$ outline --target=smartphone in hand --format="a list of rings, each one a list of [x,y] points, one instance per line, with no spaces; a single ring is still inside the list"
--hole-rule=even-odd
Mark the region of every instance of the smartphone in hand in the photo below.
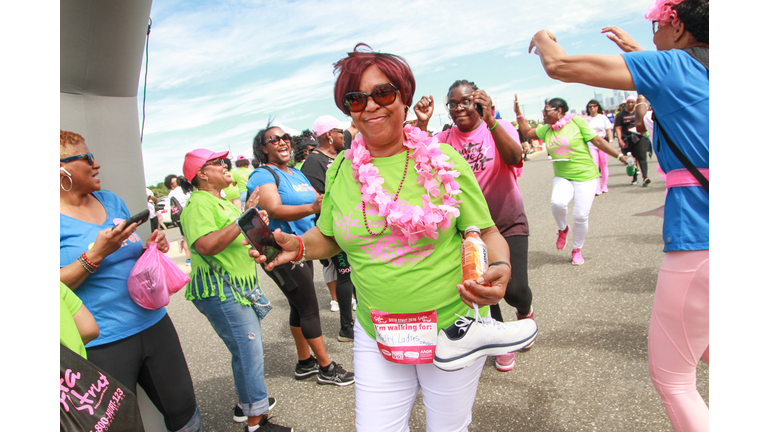
[[[277,243],[271,231],[259,214],[256,208],[253,207],[246,210],[235,222],[237,226],[251,245],[261,254],[267,256],[266,264],[274,260],[280,253],[282,249]]]
[[[129,219],[125,220],[125,227],[127,227],[134,223],[140,225],[146,222],[149,218],[149,211],[150,210],[146,209],[130,217]]]

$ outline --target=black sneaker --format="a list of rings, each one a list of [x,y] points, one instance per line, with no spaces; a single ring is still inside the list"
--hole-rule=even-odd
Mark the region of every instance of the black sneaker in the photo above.
[[[351,326],[350,328],[346,329],[340,329],[337,339],[341,342],[350,342],[354,341],[354,332]]]
[[[323,385],[329,385],[345,386],[354,383],[354,372],[348,372],[339,365],[333,362],[329,365],[329,369],[327,373],[325,373],[320,369],[317,378],[317,383]]]
[[[293,432],[293,428],[286,427],[269,422],[269,417],[265,414],[262,418],[258,425],[259,427],[257,430],[260,432]],[[249,428],[246,423],[244,431],[249,432]]]
[[[234,413],[233,417],[233,421],[241,423],[247,421],[248,417],[244,413],[239,403],[233,409]],[[276,399],[268,396],[268,402],[269,404],[268,411],[272,410],[276,403]]]
[[[319,373],[319,365],[314,357],[315,356],[310,356],[311,363],[305,366],[298,363],[296,364],[294,376],[296,380],[302,380],[308,378],[313,375]]]

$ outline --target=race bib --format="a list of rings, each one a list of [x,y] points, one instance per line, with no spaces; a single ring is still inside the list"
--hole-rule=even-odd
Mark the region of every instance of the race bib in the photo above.
[[[434,355],[438,332],[437,331],[436,310],[414,313],[389,313],[372,309],[371,316],[375,330],[378,348],[385,359],[394,363],[403,364],[425,364],[433,362]]]

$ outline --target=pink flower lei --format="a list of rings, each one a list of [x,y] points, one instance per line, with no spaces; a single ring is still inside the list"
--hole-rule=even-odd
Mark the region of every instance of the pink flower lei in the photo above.
[[[354,179],[360,183],[361,198],[364,204],[363,211],[365,217],[365,206],[369,207],[380,216],[385,218],[385,230],[387,225],[392,228],[392,236],[403,242],[412,245],[423,237],[434,239],[438,238],[437,229],[445,230],[451,226],[451,218],[459,217],[458,202],[454,197],[462,192],[456,179],[460,174],[442,151],[437,140],[418,128],[407,124],[404,128],[404,145],[408,150],[408,156],[415,161],[415,169],[418,175],[417,183],[426,189],[427,193],[422,195],[422,206],[414,206],[399,198],[399,191],[395,196],[382,189],[384,179],[379,175],[379,171],[372,163],[373,158],[370,154],[363,137],[358,133],[352,142],[350,151],[345,152],[345,158],[351,161]],[[431,197],[441,196],[442,204],[437,206],[431,202]],[[404,178],[407,173],[407,158]],[[440,190],[441,183],[444,193]]]
[[[551,125],[549,125],[550,129],[555,130],[553,131],[558,131],[564,127],[566,125],[572,121],[573,117],[577,115],[578,114],[572,113],[571,113],[559,120],[555,123]]]

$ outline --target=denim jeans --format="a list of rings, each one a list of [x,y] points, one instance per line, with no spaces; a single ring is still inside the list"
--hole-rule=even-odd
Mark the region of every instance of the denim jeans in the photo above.
[[[232,355],[232,367],[236,392],[239,398],[244,414],[251,417],[266,413],[269,406],[264,378],[263,355],[261,323],[253,307],[249,305],[242,305],[234,300],[231,288],[242,289],[236,283],[229,286],[231,282],[226,274],[222,276],[227,279],[223,289],[226,299],[222,302],[218,296],[191,300],[197,309],[206,316],[213,328],[225,344]],[[216,278],[211,278],[212,289],[217,284]]]

